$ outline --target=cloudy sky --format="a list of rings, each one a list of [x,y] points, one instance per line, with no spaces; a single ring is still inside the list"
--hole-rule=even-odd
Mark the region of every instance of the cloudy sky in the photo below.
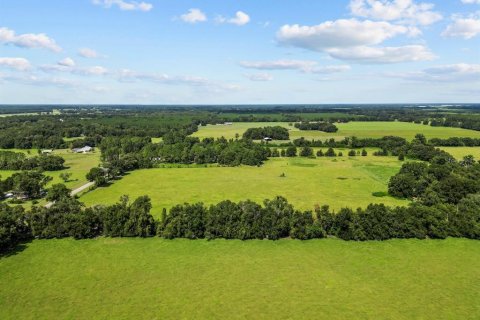
[[[0,0],[0,103],[103,103],[182,104],[350,103],[480,102],[480,0],[321,0],[143,0]]]

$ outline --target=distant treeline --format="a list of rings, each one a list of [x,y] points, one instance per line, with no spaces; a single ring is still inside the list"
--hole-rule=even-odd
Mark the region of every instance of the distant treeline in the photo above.
[[[43,155],[28,157],[23,153],[19,153],[10,151],[0,151],[0,170],[30,170],[53,171],[65,169],[64,164],[65,160],[61,157],[56,155]]]
[[[0,118],[0,148],[6,149],[13,148],[27,149],[36,148],[56,149],[80,146],[84,143],[91,145],[99,144],[104,137],[112,136],[121,137],[129,136],[140,137],[161,137],[173,130],[180,130],[190,134],[198,130],[198,126],[228,122],[252,122],[327,123],[357,121],[396,121],[420,123],[424,125],[454,127],[476,130],[480,130],[480,115],[474,107],[457,108],[453,111],[439,108],[397,107],[353,107],[340,109],[335,107],[321,108],[310,106],[287,106],[255,108],[209,107],[194,109],[177,107],[163,108],[133,107],[112,107],[102,108],[80,108],[64,109],[60,115],[19,115]],[[65,142],[65,138],[84,137],[85,141]]]
[[[332,133],[333,132],[337,132],[338,128],[333,124],[328,122],[303,122],[299,123],[295,123],[294,125],[296,129],[297,128],[301,130],[315,130],[319,131]]]

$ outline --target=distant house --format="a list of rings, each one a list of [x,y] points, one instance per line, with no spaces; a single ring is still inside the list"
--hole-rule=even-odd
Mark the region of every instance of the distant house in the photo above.
[[[41,150],[41,154],[50,154],[54,151],[51,149],[43,149],[45,150]]]
[[[268,142],[273,140],[273,139],[269,137],[265,137],[264,136],[263,141]]]
[[[81,148],[76,148],[72,149],[72,152],[77,153],[85,153],[92,152],[93,150],[93,148],[89,146],[85,146]]]

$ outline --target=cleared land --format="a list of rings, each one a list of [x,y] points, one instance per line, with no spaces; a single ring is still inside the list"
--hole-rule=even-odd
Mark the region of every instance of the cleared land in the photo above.
[[[211,137],[218,138],[222,136],[226,138],[235,138],[235,134],[239,134],[240,138],[248,128],[256,127],[273,126],[278,125],[290,129],[290,137],[292,140],[297,138],[304,137],[307,139],[312,139],[323,140],[333,138],[340,140],[346,137],[355,136],[361,138],[379,138],[390,135],[403,137],[411,141],[417,133],[422,133],[428,138],[471,137],[480,138],[480,132],[458,128],[434,127],[419,124],[400,122],[358,122],[340,123],[336,124],[339,130],[335,133],[326,133],[318,131],[301,131],[285,122],[265,122],[263,123],[255,122],[249,123],[234,123],[231,125],[208,125],[203,127],[199,127],[199,130],[192,135],[201,138]]]
[[[440,147],[440,149],[444,150],[449,153],[457,159],[461,159],[465,156],[469,155],[473,155],[474,156],[476,160],[480,160],[480,147]]]
[[[280,195],[285,197],[299,209],[312,210],[315,204],[330,204],[333,208],[366,206],[371,202],[393,205],[405,204],[408,202],[390,197],[373,197],[372,192],[386,192],[389,178],[399,171],[401,164],[395,157],[377,157],[370,155],[366,157],[315,158],[271,158],[261,167],[243,166],[239,167],[199,166],[194,167],[182,166],[132,171],[120,180],[105,188],[99,188],[82,196],[80,200],[90,205],[116,202],[122,195],[127,194],[132,199],[142,195],[148,195],[152,198],[153,212],[157,216],[163,207],[168,209],[174,205],[186,202],[203,202],[207,204],[216,203],[226,199],[236,201],[249,199],[261,202],[265,199]],[[283,172],[286,177],[280,177]]]
[[[282,240],[278,241],[247,241],[227,240],[203,241],[149,239],[101,238],[93,240],[38,240],[26,245],[24,250],[8,257],[0,258],[0,319],[262,319],[480,319],[480,247],[477,241],[461,239],[433,240],[395,240],[383,242],[348,242],[330,239],[307,241]]]

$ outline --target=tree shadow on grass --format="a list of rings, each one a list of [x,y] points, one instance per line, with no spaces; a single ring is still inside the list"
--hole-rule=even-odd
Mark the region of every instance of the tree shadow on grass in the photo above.
[[[30,240],[26,241],[22,241],[24,242],[18,244],[14,247],[6,251],[0,252],[0,260],[13,256],[14,256],[22,252],[29,247],[26,245],[32,241]]]

